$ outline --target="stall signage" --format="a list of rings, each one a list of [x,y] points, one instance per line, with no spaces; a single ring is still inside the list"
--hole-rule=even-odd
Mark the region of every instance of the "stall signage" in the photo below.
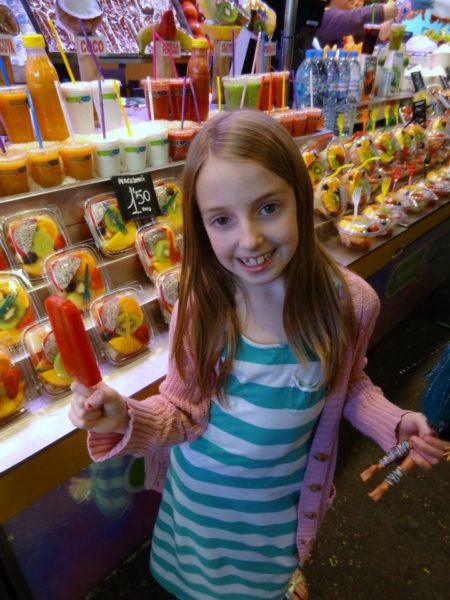
[[[413,113],[413,121],[420,124],[424,126],[426,125],[426,102],[423,98],[422,100],[415,101],[412,103]]]
[[[165,41],[165,44],[160,43],[159,49],[164,56],[170,57],[170,53],[174,58],[179,58],[181,55],[181,45],[179,41]]]
[[[233,52],[232,51],[232,42],[230,41],[223,41],[219,42],[219,56],[232,56]]]
[[[411,71],[411,78],[414,86],[415,92],[417,92],[423,89],[425,89],[425,84],[422,75],[421,71]]]
[[[117,197],[121,213],[124,220],[137,219],[149,219],[160,215],[161,214],[152,180],[149,174],[133,174],[135,175],[113,176],[111,179],[112,185]]]
[[[275,42],[266,42],[264,46],[264,56],[267,57],[271,57],[276,55],[276,51],[277,45]]]
[[[99,56],[107,54],[106,41],[104,37],[100,36],[89,36],[88,40],[89,40],[90,44],[95,55]],[[91,53],[89,48],[88,41],[84,37],[77,36],[76,41],[76,50],[79,55],[90,55]]]
[[[14,42],[12,36],[11,36],[4,34],[0,34],[0,55],[12,55],[16,54],[16,50]]]

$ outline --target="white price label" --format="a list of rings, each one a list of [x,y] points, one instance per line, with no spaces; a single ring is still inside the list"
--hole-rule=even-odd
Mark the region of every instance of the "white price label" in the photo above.
[[[171,53],[174,58],[179,58],[181,55],[181,45],[179,41],[165,41],[165,44],[160,43],[159,50],[165,56],[169,56]],[[170,49],[170,53],[169,52],[168,48]]]
[[[14,42],[12,36],[4,34],[0,34],[0,55],[7,56],[16,54],[16,50]]]
[[[231,41],[222,41],[220,42],[219,51],[219,56],[232,56],[232,45]]]
[[[276,55],[276,50],[277,44],[274,42],[267,42],[269,43],[265,43],[264,54],[265,57],[271,57]]]

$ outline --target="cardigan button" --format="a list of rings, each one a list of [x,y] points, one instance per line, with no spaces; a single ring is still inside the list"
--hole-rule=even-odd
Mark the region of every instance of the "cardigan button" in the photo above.
[[[329,454],[319,452],[314,454],[314,459],[315,459],[320,462],[324,462],[328,461],[330,457]]]
[[[317,517],[317,513],[313,512],[304,512],[304,516],[309,519],[315,519]]]
[[[323,487],[321,484],[314,483],[316,484],[314,484],[309,485],[309,487],[310,491],[314,492],[318,492],[322,491]]]

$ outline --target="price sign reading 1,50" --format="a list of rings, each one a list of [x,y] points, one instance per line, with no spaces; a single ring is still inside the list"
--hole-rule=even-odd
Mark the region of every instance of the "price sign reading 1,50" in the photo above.
[[[135,189],[134,187],[130,187],[130,200],[126,210],[134,216],[141,214],[141,212],[145,211],[145,205],[151,204],[151,192],[147,189]]]
[[[124,219],[147,219],[160,215],[160,211],[151,177],[147,174],[134,175],[116,176],[111,178],[114,190],[118,199],[120,209]]]

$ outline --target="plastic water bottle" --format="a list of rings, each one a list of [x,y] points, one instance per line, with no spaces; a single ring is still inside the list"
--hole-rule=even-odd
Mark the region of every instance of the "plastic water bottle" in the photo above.
[[[358,52],[350,52],[349,65],[349,80],[347,100],[346,120],[344,124],[344,133],[347,135],[352,135],[356,118],[357,110],[361,97],[361,92],[362,80],[361,71],[358,59]]]
[[[22,35],[36,33],[35,29],[30,20],[22,4],[21,0],[6,0],[6,4],[14,15],[20,28],[20,34],[14,37],[14,42],[16,49],[16,54],[10,57],[12,64],[25,65],[27,55],[22,40]]]
[[[314,61],[317,66],[318,72],[317,97],[317,107],[323,108],[325,104],[326,100],[327,92],[327,70],[325,62],[323,58],[323,50],[315,50],[315,56]]]
[[[346,120],[348,106],[347,99],[350,75],[349,62],[347,56],[347,52],[341,51],[340,50],[338,62],[338,83],[337,90],[336,113],[335,129],[334,130],[335,134],[339,134],[339,130],[337,124],[337,118],[340,114],[344,114],[344,125]]]
[[[295,88],[296,100],[299,107],[317,106],[318,69],[314,60],[315,54],[315,49],[310,49],[306,51],[306,56],[305,58],[298,68],[295,79]]]
[[[336,108],[339,76],[338,67],[335,57],[337,52],[329,50],[326,61],[327,78],[326,87],[326,98],[323,109],[323,116],[324,128],[329,130],[334,131],[336,116]]]

